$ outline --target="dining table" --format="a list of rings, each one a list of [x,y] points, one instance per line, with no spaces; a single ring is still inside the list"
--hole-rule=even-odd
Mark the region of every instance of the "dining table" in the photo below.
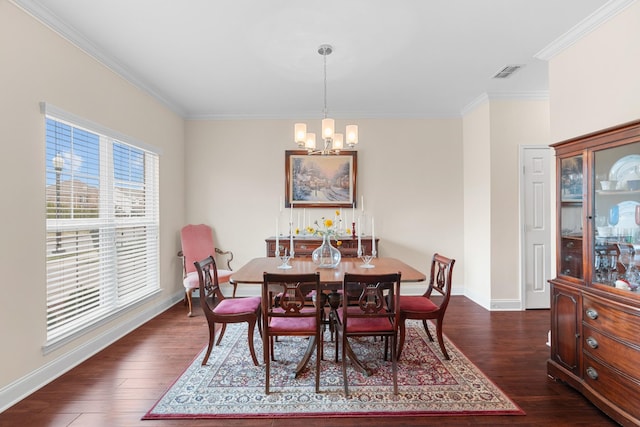
[[[401,273],[401,282],[419,282],[427,280],[425,274],[396,258],[384,257],[374,258],[367,266],[360,258],[343,258],[335,268],[323,268],[315,264],[311,258],[292,258],[285,264],[277,257],[260,257],[252,259],[239,269],[234,271],[228,282],[235,287],[240,284],[255,285],[262,285],[264,278],[264,273],[289,274],[306,274],[320,272],[320,284],[325,291],[334,292],[341,289],[345,273],[358,274],[386,274]],[[372,372],[356,356],[350,346],[346,344],[345,349],[348,356],[355,368],[368,377]],[[312,338],[302,359],[296,368],[296,376],[301,372],[309,360],[317,343]],[[336,310],[338,307],[331,305],[332,310]]]

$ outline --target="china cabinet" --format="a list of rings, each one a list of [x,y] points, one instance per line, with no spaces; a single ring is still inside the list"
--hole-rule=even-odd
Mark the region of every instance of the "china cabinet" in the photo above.
[[[640,425],[640,264],[640,120],[551,145],[556,151],[557,179],[557,277],[551,280],[551,352],[547,366],[549,376],[565,382],[576,389],[621,425]]]

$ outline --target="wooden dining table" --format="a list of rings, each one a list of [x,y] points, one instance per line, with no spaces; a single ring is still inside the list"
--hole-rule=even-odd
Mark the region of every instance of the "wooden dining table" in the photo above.
[[[386,274],[401,273],[401,282],[419,282],[427,280],[425,274],[398,259],[385,257],[375,258],[371,261],[369,268],[364,267],[363,261],[357,258],[343,258],[336,268],[320,268],[309,258],[294,258],[289,260],[288,264],[291,268],[281,268],[282,262],[279,258],[271,257],[260,257],[251,260],[238,270],[234,271],[229,281],[235,288],[238,284],[261,285],[264,279],[264,273],[291,274],[305,274],[319,272],[321,285],[326,291],[335,291],[341,288],[345,273],[360,274]],[[365,375],[371,375],[371,370],[359,361],[350,346],[346,345],[345,349],[355,368]],[[309,360],[316,345],[315,339],[311,339],[305,354],[296,369],[296,376],[301,372]],[[335,311],[338,307],[332,307]]]
[[[321,285],[326,289],[340,289],[345,272],[361,274],[389,274],[401,272],[401,282],[419,282],[427,280],[425,274],[398,259],[385,257],[375,258],[371,261],[372,268],[364,268],[362,260],[355,258],[343,258],[336,268],[320,268],[309,258],[294,258],[289,261],[290,269],[278,269],[282,262],[279,258],[271,257],[260,257],[251,260],[239,269],[234,271],[230,278],[230,283],[235,286],[239,284],[263,284],[263,272],[283,274],[305,274],[319,272]]]

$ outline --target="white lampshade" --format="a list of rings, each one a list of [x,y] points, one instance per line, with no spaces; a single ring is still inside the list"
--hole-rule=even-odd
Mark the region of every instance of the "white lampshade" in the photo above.
[[[357,144],[358,144],[358,126],[356,125],[347,125],[346,128],[346,141],[349,146],[353,146]]]
[[[328,139],[333,137],[335,128],[334,121],[335,120],[328,118],[326,118],[322,120],[322,138],[324,139]]]
[[[304,123],[296,123],[294,126],[294,134],[295,142],[299,144],[297,145],[302,145],[306,143],[306,135],[307,133],[306,128],[306,124]]]
[[[333,143],[332,148],[335,150],[342,150],[344,147],[344,135],[340,133],[335,133],[333,139]]]
[[[305,148],[308,150],[315,150],[316,146],[316,137],[315,133],[307,133],[306,136],[305,144]]]

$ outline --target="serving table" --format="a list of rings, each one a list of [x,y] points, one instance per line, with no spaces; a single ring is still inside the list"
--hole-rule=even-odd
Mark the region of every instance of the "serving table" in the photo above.
[[[285,248],[290,254],[291,250],[290,244],[293,239],[294,252],[296,257],[311,257],[313,250],[317,248],[322,244],[323,240],[321,236],[312,236],[296,235],[291,239],[287,236],[280,237],[277,244],[280,248],[280,253],[284,253]],[[338,246],[334,240],[331,244],[340,251],[343,258],[353,258],[357,257],[358,238],[350,236],[341,236],[336,239],[342,243]],[[265,239],[266,245],[266,256],[271,257],[275,257],[276,241],[276,237],[270,237]],[[365,254],[371,254],[372,250],[372,236],[364,236],[360,238],[362,249]],[[380,239],[375,237],[376,247],[379,253],[380,243]]]
[[[290,269],[278,269],[282,262],[279,258],[269,257],[253,258],[238,270],[234,271],[229,281],[234,287],[238,284],[247,284],[262,285],[264,273],[289,274],[306,274],[319,272],[321,285],[326,291],[335,291],[341,288],[345,273],[360,274],[386,274],[401,273],[401,282],[420,282],[426,280],[426,275],[398,259],[385,257],[372,259],[373,268],[364,268],[362,260],[355,258],[343,258],[336,268],[320,268],[309,258],[294,258],[289,261]],[[358,360],[351,348],[348,345],[345,349],[354,366],[365,375],[371,375],[371,371]],[[309,345],[303,358],[296,368],[296,376],[304,368],[311,356],[316,344],[315,339],[310,339]]]

